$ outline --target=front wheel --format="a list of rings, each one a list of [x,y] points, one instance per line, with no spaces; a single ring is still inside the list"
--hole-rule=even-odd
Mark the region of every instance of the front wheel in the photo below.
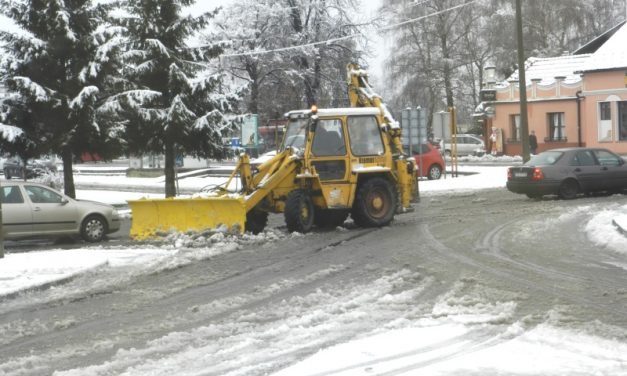
[[[393,220],[397,204],[394,188],[388,180],[381,178],[372,178],[363,183],[358,189],[353,206],[351,215],[354,221],[358,226],[365,227],[379,227],[387,225]]]
[[[307,192],[303,190],[294,190],[288,194],[285,204],[284,218],[289,232],[294,232],[307,233],[312,229],[314,222],[314,207],[311,198]]]
[[[97,215],[93,215],[86,218],[83,222],[81,226],[81,235],[84,240],[88,242],[97,242],[101,241],[104,237],[107,231],[107,224],[104,218]]]

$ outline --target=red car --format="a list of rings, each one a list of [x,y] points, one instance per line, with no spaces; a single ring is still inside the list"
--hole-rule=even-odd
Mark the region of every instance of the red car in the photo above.
[[[429,143],[416,145],[412,145],[412,152],[419,170],[418,173],[420,177],[426,177],[430,180],[438,179],[441,177],[445,167],[445,163],[440,152],[436,147]],[[409,153],[407,145],[404,150]]]

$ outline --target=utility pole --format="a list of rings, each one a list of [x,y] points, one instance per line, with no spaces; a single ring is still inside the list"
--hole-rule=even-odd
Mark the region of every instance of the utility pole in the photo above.
[[[4,233],[2,213],[2,205],[0,200],[0,259],[4,258]],[[0,190],[2,190],[2,187],[0,187]],[[3,193],[2,196],[4,196]],[[2,193],[1,191],[0,194]]]
[[[516,17],[517,37],[518,59],[519,83],[520,113],[520,125],[523,162],[527,162],[530,158],[528,121],[527,108],[526,82],[525,71],[525,60],[523,42],[522,12],[521,9],[521,0],[516,0]]]

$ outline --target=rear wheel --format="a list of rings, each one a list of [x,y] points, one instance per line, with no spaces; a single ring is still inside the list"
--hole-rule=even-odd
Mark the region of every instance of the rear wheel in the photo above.
[[[427,176],[429,180],[436,180],[440,178],[442,173],[442,170],[440,166],[436,164],[434,164],[430,166],[428,172],[428,176]]]
[[[263,231],[267,224],[268,220],[268,212],[260,210],[254,209],[248,212],[246,216],[245,231],[250,232],[256,235]]]
[[[104,237],[107,231],[107,224],[106,220],[102,217],[97,215],[91,215],[84,220],[81,226],[81,236],[85,241],[90,242],[97,242],[101,241]]]
[[[284,216],[288,231],[306,233],[310,231],[313,226],[314,220],[314,207],[311,198],[307,192],[303,190],[294,190],[288,194],[285,204]]]
[[[4,169],[4,174],[6,179],[9,180],[13,177],[12,176],[8,169]]]
[[[349,213],[347,211],[343,210],[318,209],[315,210],[314,223],[317,226],[323,228],[334,228],[342,225],[347,218]]]
[[[579,192],[579,184],[574,180],[570,179],[564,181],[560,186],[558,194],[560,198],[568,200],[576,197]]]
[[[393,220],[397,203],[395,192],[390,182],[382,178],[372,178],[361,185],[358,189],[353,206],[351,216],[357,225],[363,227],[378,227],[387,225]]]

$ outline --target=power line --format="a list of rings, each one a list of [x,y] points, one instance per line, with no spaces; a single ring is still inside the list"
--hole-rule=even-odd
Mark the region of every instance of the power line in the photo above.
[[[404,21],[396,24],[381,28],[376,31],[384,32],[397,27],[402,26],[419,21],[451,11],[473,4],[480,0],[473,0],[468,2],[449,8],[423,16],[416,18]]]
[[[268,50],[253,51],[231,54],[225,54],[220,56],[220,58],[224,58],[248,56],[253,56],[272,53],[281,52],[297,49],[312,47],[319,45],[329,44],[362,36],[362,33],[356,33],[341,37],[333,38],[323,41],[313,42],[305,44]],[[383,27],[376,29],[376,32],[380,32],[383,33],[395,28],[407,25],[413,23],[435,16],[474,4],[480,0],[473,0],[468,2],[449,8],[423,16]],[[411,6],[421,5],[431,0],[423,0],[425,1],[415,3]],[[200,46],[195,48],[201,48],[206,46]]]

